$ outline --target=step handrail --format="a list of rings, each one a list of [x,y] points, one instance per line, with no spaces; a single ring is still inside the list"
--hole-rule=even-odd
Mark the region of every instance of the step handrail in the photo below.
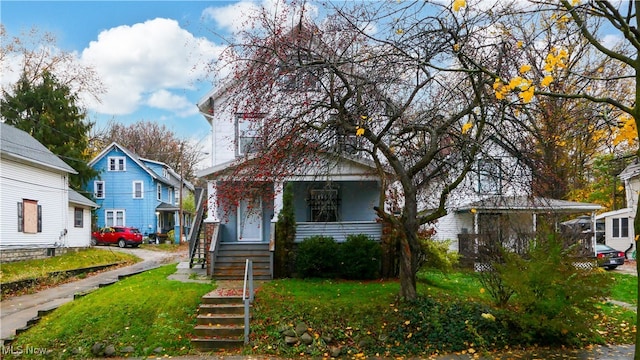
[[[242,298],[244,305],[244,340],[245,346],[249,341],[249,311],[251,302],[253,302],[254,298],[254,288],[253,271],[252,260],[246,259],[244,276],[243,287],[243,291]],[[248,295],[247,292],[247,285],[248,287]]]
[[[196,207],[196,215],[192,222],[189,232],[188,236],[189,246],[189,265],[191,269],[194,263],[194,259],[199,243],[199,239],[204,211],[206,206],[204,189],[200,188],[196,188],[196,193],[197,200]],[[202,268],[204,268],[206,264],[202,263]]]

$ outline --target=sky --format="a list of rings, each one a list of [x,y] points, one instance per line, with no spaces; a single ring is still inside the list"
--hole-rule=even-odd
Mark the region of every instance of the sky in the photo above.
[[[206,147],[211,128],[197,110],[196,103],[212,89],[213,76],[206,65],[215,60],[226,45],[223,38],[238,28],[247,14],[258,6],[273,4],[274,0],[216,1],[50,1],[1,0],[0,5],[0,19],[7,32],[8,38],[18,36],[35,28],[42,32],[49,32],[56,37],[55,46],[63,51],[72,53],[79,63],[93,67],[107,90],[101,97],[101,103],[85,97],[89,117],[100,130],[110,121],[129,124],[141,121],[159,122],[180,137]],[[3,86],[16,82],[20,71],[1,74],[0,81]]]

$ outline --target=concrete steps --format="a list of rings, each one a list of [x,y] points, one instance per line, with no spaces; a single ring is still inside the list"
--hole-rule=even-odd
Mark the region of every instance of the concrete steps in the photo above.
[[[244,344],[244,306],[241,296],[224,296],[216,295],[215,292],[204,296],[198,310],[194,333],[196,337],[191,339],[192,346],[201,351],[213,351],[223,349],[236,349],[241,348]]]

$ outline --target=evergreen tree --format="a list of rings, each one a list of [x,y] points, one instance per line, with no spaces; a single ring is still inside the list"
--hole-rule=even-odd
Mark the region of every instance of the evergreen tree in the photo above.
[[[58,81],[54,75],[46,71],[42,73],[41,82],[35,83],[29,81],[25,72],[14,86],[12,95],[3,90],[3,95],[0,101],[0,113],[4,122],[27,132],[78,172],[70,176],[70,186],[74,189],[79,191],[83,189],[87,182],[99,173],[88,166],[89,156],[88,148],[90,131],[94,124],[85,120],[86,113],[77,104],[77,95],[67,86]]]
[[[291,183],[287,183],[284,189],[283,196],[283,206],[278,216],[276,227],[276,232],[275,239],[276,243],[275,250],[275,270],[275,277],[282,278],[291,276],[291,263],[293,251],[293,247],[296,231],[294,206],[293,203],[293,189]]]

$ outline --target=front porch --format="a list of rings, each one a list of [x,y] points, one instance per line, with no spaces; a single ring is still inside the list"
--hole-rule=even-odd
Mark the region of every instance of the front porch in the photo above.
[[[463,231],[457,234],[457,241],[458,251],[465,261],[473,261],[493,255],[501,248],[523,255],[527,253],[536,239],[542,239],[552,233],[558,234],[562,238],[564,248],[574,247],[576,256],[595,256],[596,234],[592,231],[575,232],[567,231],[562,231],[561,223],[566,217],[591,213],[588,217],[594,225],[589,228],[595,229],[595,212],[601,208],[599,205],[535,197],[494,196],[457,208],[456,215]]]

